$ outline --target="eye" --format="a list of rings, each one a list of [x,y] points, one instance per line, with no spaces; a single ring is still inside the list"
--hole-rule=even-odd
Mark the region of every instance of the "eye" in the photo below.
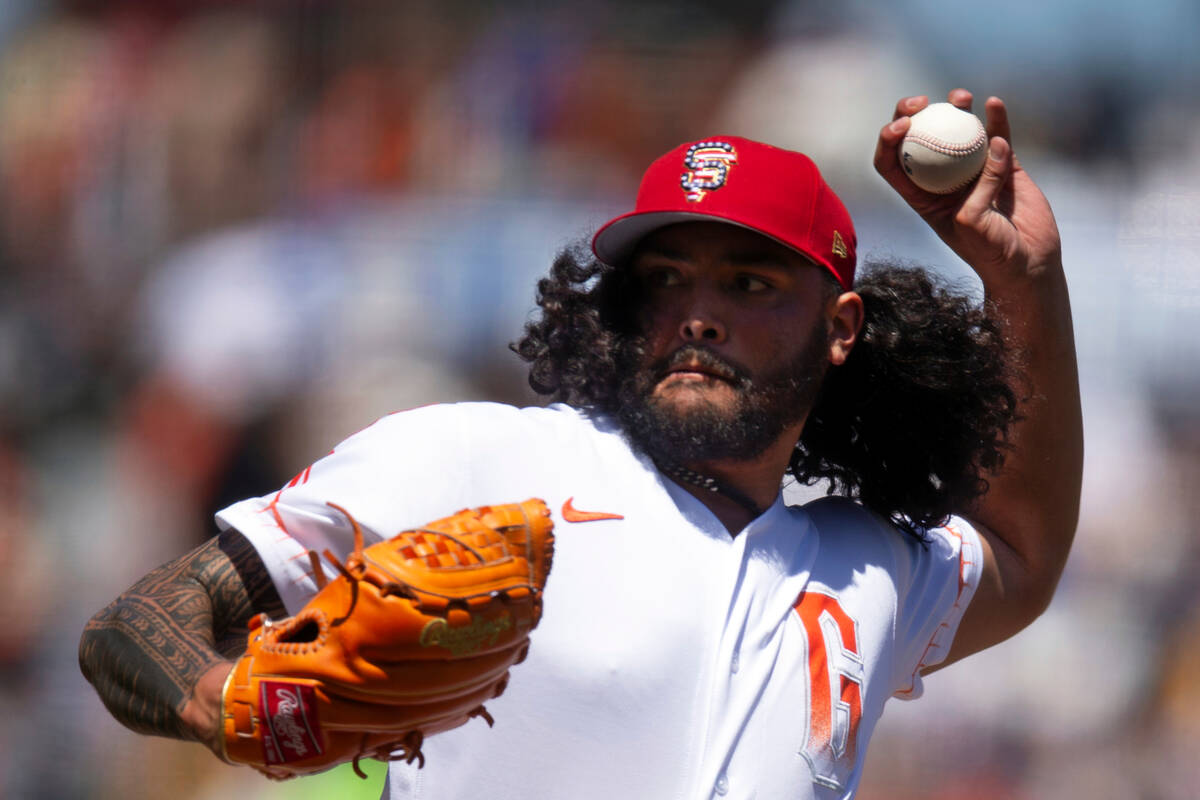
[[[655,288],[664,288],[677,285],[681,282],[681,276],[678,270],[671,267],[662,266],[660,267],[653,267],[645,270],[643,279],[648,287]]]
[[[735,287],[740,291],[748,293],[757,293],[767,291],[774,288],[770,282],[756,275],[742,273],[736,276],[734,280]]]

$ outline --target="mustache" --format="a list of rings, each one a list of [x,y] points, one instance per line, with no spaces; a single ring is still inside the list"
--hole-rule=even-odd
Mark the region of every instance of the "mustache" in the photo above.
[[[685,345],[670,355],[656,361],[651,367],[651,371],[657,381],[663,378],[674,369],[691,365],[697,365],[706,372],[737,385],[744,385],[750,380],[748,371],[745,367],[706,348],[695,345]]]

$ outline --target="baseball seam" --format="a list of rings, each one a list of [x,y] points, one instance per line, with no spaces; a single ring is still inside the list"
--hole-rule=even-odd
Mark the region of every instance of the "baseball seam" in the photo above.
[[[908,142],[918,144],[938,153],[951,156],[968,154],[977,150],[986,140],[982,137],[966,144],[957,144],[935,137],[919,134],[908,136]]]

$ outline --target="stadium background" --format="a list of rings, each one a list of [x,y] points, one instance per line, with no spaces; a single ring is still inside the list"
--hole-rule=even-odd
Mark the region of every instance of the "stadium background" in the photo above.
[[[1088,439],[1083,513],[1077,546],[1052,609],[1022,636],[931,679],[920,703],[893,703],[873,743],[862,799],[1192,798],[1200,782],[1200,581],[1200,391],[1200,7],[1190,0],[1135,3],[899,0],[684,2],[262,2],[5,0],[0,9],[0,679],[0,796],[11,798],[287,798],[376,795],[382,770],[364,785],[345,772],[280,786],[220,765],[196,746],[135,736],[111,720],[78,672],[75,651],[84,620],[140,575],[210,536],[210,512],[232,498],[271,491],[341,438],[386,412],[441,399],[532,400],[507,346],[531,310],[532,286],[558,248],[624,207],[647,161],[684,139],[721,132],[761,138],[813,154],[857,218],[861,254],[926,263],[974,292],[973,278],[871,172],[873,139],[899,96],[965,87],[1009,100],[1020,156],[1051,199],[1062,227],[1076,318]]]

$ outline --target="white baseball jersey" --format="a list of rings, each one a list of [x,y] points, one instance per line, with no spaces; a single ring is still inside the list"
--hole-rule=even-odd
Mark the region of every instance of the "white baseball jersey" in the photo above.
[[[393,764],[384,796],[395,798],[596,798],[842,798],[854,795],[872,732],[888,698],[920,695],[920,670],[943,659],[981,571],[976,531],[957,518],[921,544],[846,499],[828,498],[797,508],[776,502],[734,537],[700,501],[658,472],[650,460],[631,449],[613,422],[563,406],[521,409],[492,403],[430,406],[392,415],[351,437],[275,494],[238,503],[217,514],[220,524],[240,529],[258,549],[290,613],[298,610],[316,591],[305,552],[329,548],[342,557],[353,545],[346,519],[325,504],[333,500],[381,538],[473,506],[542,497],[554,512],[557,548],[544,596],[544,613],[526,661],[514,668],[505,695],[487,704],[496,726],[477,720],[425,742],[426,767]]]

